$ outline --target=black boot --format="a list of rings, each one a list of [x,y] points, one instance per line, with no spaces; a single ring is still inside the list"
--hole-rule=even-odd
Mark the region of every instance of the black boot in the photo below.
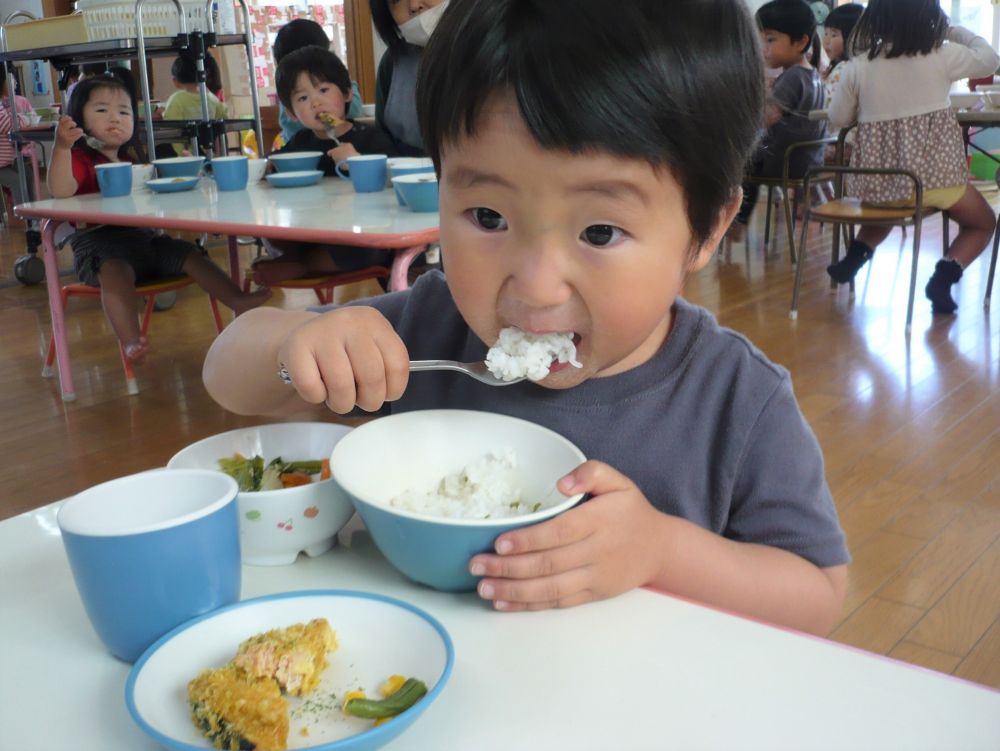
[[[951,314],[955,312],[958,306],[950,295],[950,287],[961,279],[963,272],[961,265],[953,259],[946,258],[937,262],[935,271],[925,288],[925,295],[932,303],[932,313],[937,314]]]
[[[836,263],[827,266],[827,272],[834,281],[840,284],[848,283],[852,281],[860,269],[872,258],[874,250],[859,240],[854,240],[848,249],[846,256]]]

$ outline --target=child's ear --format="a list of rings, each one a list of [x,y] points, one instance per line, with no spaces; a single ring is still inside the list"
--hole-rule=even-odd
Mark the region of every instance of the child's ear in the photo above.
[[[688,264],[687,273],[691,273],[701,270],[711,259],[736,216],[741,205],[743,196],[742,189],[738,188],[733,193],[729,200],[719,213],[718,219],[709,237],[697,250],[692,256]]]

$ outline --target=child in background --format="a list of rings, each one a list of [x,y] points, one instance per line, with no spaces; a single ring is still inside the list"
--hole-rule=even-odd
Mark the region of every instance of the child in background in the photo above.
[[[991,238],[995,225],[994,211],[970,182],[961,129],[949,104],[950,83],[965,78],[991,75],[1000,62],[1000,58],[987,41],[962,27],[952,26],[936,0],[871,0],[856,27],[850,43],[850,60],[844,64],[840,83],[829,111],[831,125],[838,129],[858,122],[852,163],[854,167],[904,169],[916,173],[923,185],[923,206],[947,210],[951,219],[959,224],[959,232],[924,289],[935,314],[953,314],[958,307],[951,295],[951,287],[962,278],[963,269],[978,257]],[[902,176],[860,175],[850,188],[864,203],[887,206],[913,206],[913,182]],[[841,284],[850,282],[890,231],[889,227],[863,226],[843,259],[826,269],[833,280]]]
[[[820,48],[813,11],[804,0],[772,0],[757,10],[756,19],[764,44],[764,60],[768,66],[783,69],[770,94],[764,116],[765,134],[750,164],[749,175],[757,177],[780,178],[783,174],[786,149],[794,143],[822,139],[826,132],[826,123],[809,119],[809,111],[823,108],[824,94],[818,69]],[[758,199],[759,184],[748,181],[743,184],[743,202],[733,225],[727,234],[730,240],[740,242],[745,238],[746,226]],[[789,177],[800,178],[810,167],[823,163],[823,146],[795,149],[789,167]]]
[[[572,606],[645,585],[794,628],[825,634],[837,619],[844,598],[848,554],[823,472],[822,454],[796,403],[788,375],[739,334],[720,327],[711,314],[678,296],[686,276],[707,265],[739,205],[739,183],[756,138],[765,100],[757,35],[743,0],[635,0],[615,5],[602,0],[452,0],[422,58],[419,107],[423,140],[440,174],[441,250],[448,276],[428,271],[410,289],[319,313],[262,308],[238,319],[212,344],[202,373],[210,394],[227,409],[244,414],[283,415],[361,410],[385,414],[430,408],[479,409],[528,419],[560,432],[591,458],[557,483],[562,494],[589,493],[590,499],[556,518],[498,536],[494,553],[474,556],[468,564],[481,596],[502,612]],[[573,332],[580,367],[554,367],[546,379],[493,388],[456,373],[409,375],[408,359],[432,358],[480,361],[506,326],[536,333]],[[275,373],[283,366],[292,379],[289,387]]]
[[[275,67],[280,66],[281,61],[290,53],[308,46],[317,46],[329,50],[330,40],[323,28],[315,21],[300,18],[292,20],[280,28],[272,45]],[[301,122],[292,117],[286,105],[279,103],[279,122],[283,142],[288,143],[296,133],[303,127]],[[352,95],[351,95],[347,112],[349,118],[361,117],[363,111],[360,92],[355,81],[350,81]]]
[[[27,201],[21,189],[20,176],[15,163],[16,155],[15,145],[10,138],[10,134],[14,128],[16,118],[17,129],[25,128],[29,123],[27,115],[18,109],[12,117],[8,104],[7,83],[7,72],[4,64],[0,62],[0,75],[3,79],[0,83],[0,185],[9,190],[13,201],[13,206]]]
[[[163,111],[163,120],[180,120],[189,121],[202,119],[202,110],[197,73],[197,65],[195,61],[185,56],[179,56],[174,61],[171,68],[171,74],[176,91],[169,97]],[[208,101],[209,119],[222,120],[229,116],[226,107],[211,90],[206,90],[206,96]],[[188,152],[189,145],[175,142],[172,146],[175,155],[181,155]]]
[[[149,351],[148,339],[140,333],[134,285],[163,277],[188,274],[204,289],[239,314],[264,302],[270,294],[266,289],[247,295],[225,274],[208,260],[192,243],[158,234],[154,230],[101,225],[76,232],[71,239],[75,271],[83,283],[100,288],[103,307],[127,357],[134,362],[140,362]],[[67,112],[58,122],[48,174],[49,191],[54,198],[99,192],[96,174],[96,164],[139,160],[139,148],[134,138],[135,95],[119,77],[103,75],[83,80],[76,87]]]
[[[352,97],[351,82],[347,69],[334,53],[317,46],[308,46],[284,56],[276,74],[276,86],[281,103],[303,127],[275,154],[317,150],[323,153],[318,166],[328,176],[336,176],[336,163],[359,154],[392,154],[393,142],[379,127],[353,122],[345,116]],[[257,261],[254,266],[254,281],[265,286],[284,280],[390,264],[393,252],[385,250],[270,240],[267,244],[268,253],[280,252],[279,257]],[[336,141],[329,136],[330,129],[336,135]]]
[[[857,3],[849,3],[835,7],[827,17],[824,24],[823,48],[829,60],[829,64],[823,75],[826,106],[831,103],[839,81],[842,70],[841,64],[847,60],[849,56],[846,44],[857,22],[864,10],[863,6]]]
[[[863,6],[857,3],[850,3],[835,7],[827,17],[824,24],[823,48],[829,60],[829,64],[823,75],[825,98],[825,105],[829,107],[839,83],[844,63],[849,57],[846,44],[857,22],[864,10]],[[843,163],[850,163],[850,152],[853,147],[854,134],[848,132],[844,146]],[[836,161],[837,145],[829,144],[825,150],[825,161],[830,164]],[[829,129],[828,134],[833,137],[839,135],[839,129]]]

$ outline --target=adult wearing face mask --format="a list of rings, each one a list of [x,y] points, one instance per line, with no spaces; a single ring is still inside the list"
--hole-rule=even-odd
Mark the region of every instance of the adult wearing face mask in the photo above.
[[[378,67],[376,82],[376,121],[394,140],[400,154],[407,156],[423,156],[424,150],[416,115],[416,82],[421,54],[450,0],[370,0],[371,14],[376,31],[388,48]]]

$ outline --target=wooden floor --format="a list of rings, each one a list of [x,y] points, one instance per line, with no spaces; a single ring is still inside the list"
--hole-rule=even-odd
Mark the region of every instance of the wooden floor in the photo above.
[[[798,320],[788,318],[792,275],[781,235],[778,250],[766,255],[753,231],[750,251],[737,244],[687,283],[686,296],[715,312],[723,323],[749,335],[770,357],[791,371],[801,404],[824,449],[828,476],[853,555],[848,602],[833,639],[1000,688],[1000,290],[995,291],[993,313],[983,313],[987,256],[970,268],[960,285],[960,314],[935,320],[920,292],[940,250],[941,224],[934,218],[926,229],[913,331],[908,340],[903,334],[909,262],[897,230],[877,253],[872,268],[859,276],[856,300],[830,292],[825,274],[831,230],[812,232]],[[47,343],[49,320],[44,287],[25,288],[13,280],[12,263],[22,251],[22,230],[0,230],[0,519],[49,503],[106,479],[163,464],[177,449],[197,439],[259,420],[228,415],[208,398],[200,381],[201,363],[214,331],[206,297],[196,288],[182,290],[175,308],[155,314],[151,336],[154,353],[138,373],[141,394],[128,397],[114,339],[97,303],[73,299],[66,319],[78,394],[76,403],[62,404],[57,380],[40,378],[41,353]],[[276,294],[273,305],[303,307],[312,301],[308,293]]]

